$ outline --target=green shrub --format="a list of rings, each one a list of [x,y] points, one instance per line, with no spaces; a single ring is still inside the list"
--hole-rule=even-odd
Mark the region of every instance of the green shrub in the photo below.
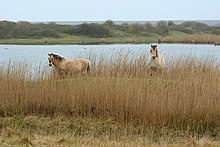
[[[77,35],[84,35],[92,37],[98,37],[96,38],[103,37],[111,37],[112,35],[112,33],[109,28],[104,26],[100,24],[87,24],[85,23],[83,24],[71,29],[68,33],[67,31],[66,33]]]

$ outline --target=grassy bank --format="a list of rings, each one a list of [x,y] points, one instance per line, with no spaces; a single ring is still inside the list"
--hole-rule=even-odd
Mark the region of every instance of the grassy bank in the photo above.
[[[99,38],[95,38],[84,36],[75,36],[65,35],[59,38],[46,38],[36,39],[32,38],[26,39],[0,39],[0,44],[11,44],[32,45],[44,45],[51,44],[49,45],[60,44],[78,44],[82,45],[91,44],[138,44],[153,43],[151,42],[167,43],[174,43],[201,44],[218,44],[219,46],[220,40],[220,35],[209,35],[205,34],[201,35],[202,34],[193,35],[189,35],[182,33],[178,32],[174,32],[167,36],[163,37],[158,35],[152,35],[151,37],[141,36],[131,36],[117,37]]]
[[[18,143],[25,141],[34,144],[38,144],[37,141],[44,142],[43,138],[52,138],[52,144],[60,142],[66,144],[72,144],[77,143],[81,144],[102,145],[127,145],[139,143],[141,145],[159,145],[163,144],[172,145],[183,145],[200,144],[214,145],[219,144],[220,112],[220,76],[219,67],[214,65],[212,59],[204,59],[200,62],[194,57],[189,57],[187,59],[176,59],[170,67],[161,71],[152,71],[146,68],[146,60],[144,57],[136,56],[130,53],[118,53],[111,57],[109,62],[102,57],[97,60],[95,55],[91,60],[93,64],[92,72],[89,75],[83,76],[70,77],[65,79],[59,79],[50,76],[50,74],[43,70],[33,77],[25,66],[19,65],[0,67],[0,113],[2,121],[1,128],[1,138],[2,144],[10,142],[11,139]],[[12,132],[12,138],[3,138],[7,131]],[[20,134],[32,134],[34,139],[22,135]],[[132,61],[128,60],[132,56]]]
[[[52,44],[50,45],[57,44],[82,44],[80,45],[89,44],[124,44],[128,43],[135,44],[139,44],[148,43],[157,42],[158,38],[157,36],[147,37],[141,36],[129,37],[123,37],[117,38],[119,37],[114,37],[104,38],[105,42],[99,41],[103,38],[95,38],[84,36],[68,36],[66,35],[60,38],[50,38],[32,39],[0,39],[0,44],[12,44],[31,45],[39,45]],[[130,41],[134,38],[134,42]]]

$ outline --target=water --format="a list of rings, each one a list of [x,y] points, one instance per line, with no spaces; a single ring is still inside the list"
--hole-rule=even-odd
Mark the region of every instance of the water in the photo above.
[[[0,56],[1,54],[0,63],[0,67],[7,65],[10,61],[15,62],[32,63],[33,67],[38,66],[44,67],[48,66],[48,62],[47,58],[49,53],[56,53],[66,58],[73,59],[78,57],[89,58],[91,54],[95,54],[98,58],[103,54],[107,55],[111,55],[116,53],[122,50],[126,53],[127,52],[131,52],[138,55],[145,54],[149,54],[150,44],[141,44],[135,45],[127,44],[123,45],[117,44],[115,45],[0,45]],[[165,60],[175,57],[176,58],[183,57],[187,57],[189,54],[193,56],[201,59],[209,57],[215,60],[218,64],[220,59],[220,46],[208,45],[203,45],[181,44],[158,44],[159,53],[161,53],[165,56]]]

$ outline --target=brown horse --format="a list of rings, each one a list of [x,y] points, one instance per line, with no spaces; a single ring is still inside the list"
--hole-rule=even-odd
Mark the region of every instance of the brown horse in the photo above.
[[[48,54],[49,67],[53,65],[55,67],[55,71],[56,71],[60,74],[64,74],[62,73],[69,74],[74,74],[85,73],[89,73],[90,71],[90,61],[86,59],[82,58],[78,58],[74,60],[70,60],[55,54],[51,53],[52,54]]]

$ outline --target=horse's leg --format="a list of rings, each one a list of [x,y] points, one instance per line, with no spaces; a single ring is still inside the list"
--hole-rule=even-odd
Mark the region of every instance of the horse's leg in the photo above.
[[[65,70],[67,71],[64,71],[64,77],[65,75],[67,79],[68,78],[72,76],[70,71],[69,70]]]
[[[72,77],[70,78],[74,77],[75,78],[76,77],[76,73],[73,71],[69,71],[68,73],[69,77]]]
[[[54,68],[52,71],[51,76],[52,79],[56,79],[59,78],[60,74],[60,71],[58,69]]]
[[[59,70],[59,74],[58,74],[60,79],[64,79],[66,74],[66,71]]]

